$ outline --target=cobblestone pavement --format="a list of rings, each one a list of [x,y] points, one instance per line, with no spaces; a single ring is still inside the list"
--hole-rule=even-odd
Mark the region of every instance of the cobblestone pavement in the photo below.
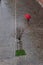
[[[2,2],[0,4],[0,65],[43,65],[43,15],[42,11],[43,13],[43,8],[38,4],[39,3],[34,0],[28,0],[30,1],[26,0],[16,0],[16,26],[19,27],[23,28],[24,29],[24,33],[22,37],[23,47],[25,50],[27,55],[18,57],[15,57],[15,53],[14,53],[16,49],[15,39],[14,35],[15,36],[14,32],[15,34],[15,9],[14,5],[15,1],[13,0],[2,0]],[[30,14],[32,17],[29,23],[28,24],[24,17],[24,13],[25,15],[26,13],[30,13]]]
[[[17,19],[17,26],[20,27],[24,28],[24,30],[25,30],[22,38],[23,42],[23,46],[25,49],[27,54],[26,57],[21,57],[19,58],[20,60],[19,59],[17,65],[43,65],[43,15],[42,11],[43,13],[43,8],[39,5],[37,1],[33,0],[28,0],[30,1],[26,0],[27,1],[23,0],[17,0],[17,4],[16,2],[17,6],[16,4],[17,9],[16,7],[17,13],[17,17],[16,15]],[[27,13],[29,13],[32,17],[29,23],[27,23],[24,17],[24,15]]]

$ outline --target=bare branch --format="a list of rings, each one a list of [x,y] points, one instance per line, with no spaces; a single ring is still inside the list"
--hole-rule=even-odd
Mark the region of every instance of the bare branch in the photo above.
[[[17,30],[17,36],[16,34],[17,39],[21,40],[22,34],[23,36],[24,29],[20,27],[20,28],[15,29]]]

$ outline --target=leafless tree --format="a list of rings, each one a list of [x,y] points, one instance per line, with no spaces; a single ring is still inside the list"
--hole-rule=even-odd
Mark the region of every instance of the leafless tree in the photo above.
[[[22,43],[21,39],[24,32],[24,29],[20,27],[16,29],[16,34],[17,32],[16,37],[18,41],[17,44],[17,48],[18,50],[18,46],[19,44],[19,48],[22,49]]]

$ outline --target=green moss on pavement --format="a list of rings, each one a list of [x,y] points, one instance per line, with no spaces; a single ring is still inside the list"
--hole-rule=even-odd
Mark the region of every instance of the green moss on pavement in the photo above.
[[[16,50],[15,56],[21,56],[26,55],[25,50]]]

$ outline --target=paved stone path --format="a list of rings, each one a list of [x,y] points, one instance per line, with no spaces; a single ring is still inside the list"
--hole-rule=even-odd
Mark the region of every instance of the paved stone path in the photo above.
[[[43,33],[43,12],[42,14],[43,8],[38,4],[39,3],[34,0],[28,0],[30,1],[26,0],[27,1],[23,0],[17,0],[17,17],[16,15],[17,19],[17,26],[20,27],[24,28],[25,30],[22,38],[23,42],[23,45],[27,53],[26,57],[23,57],[19,58],[20,60],[19,59],[17,65],[43,65],[43,35],[42,37]],[[24,14],[27,14],[25,13],[30,13],[30,14],[32,17],[29,23],[29,25],[24,18]]]
[[[24,28],[24,33],[22,37],[23,47],[25,50],[27,54],[27,55],[19,57],[15,57],[16,44],[15,43],[15,33],[14,35],[15,32],[15,13],[14,0],[2,0],[1,4],[0,5],[0,65],[43,65],[43,15],[42,11],[43,13],[43,8],[38,4],[39,3],[34,0],[28,0],[30,1],[26,0],[17,0],[16,3],[16,13],[17,17],[16,15],[16,21],[17,25],[16,26],[19,27]],[[29,23],[29,25],[24,18],[24,14],[26,13],[30,13],[30,14],[32,17]],[[11,1],[9,3],[6,1]]]

